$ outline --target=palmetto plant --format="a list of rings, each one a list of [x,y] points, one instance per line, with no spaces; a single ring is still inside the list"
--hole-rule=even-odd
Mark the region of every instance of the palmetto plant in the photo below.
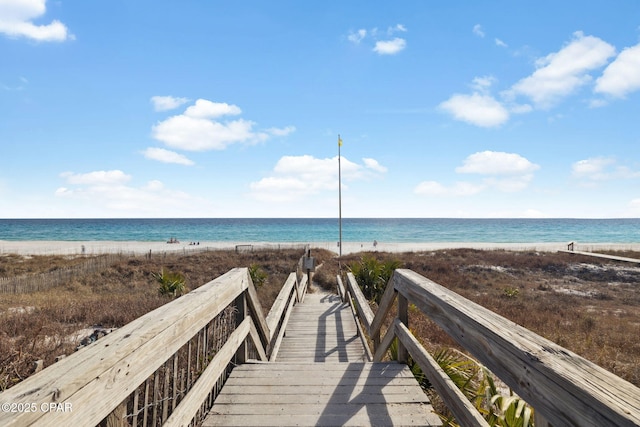
[[[479,399],[476,403],[476,407],[484,416],[490,425],[504,427],[528,427],[533,425],[533,410],[519,397],[515,395],[504,396],[499,392],[491,375],[485,368],[483,368],[484,376],[484,399]]]
[[[450,348],[443,348],[434,353],[433,357],[441,368],[461,391],[473,404],[491,426],[504,427],[533,427],[533,411],[522,399],[515,395],[503,396],[497,388],[491,373],[475,361],[457,350]],[[421,368],[409,357],[408,365],[423,389],[427,390],[433,387]],[[459,427],[452,416],[440,415],[445,425],[451,427]],[[391,358],[397,359],[398,346],[396,337],[390,347]]]
[[[349,267],[355,278],[361,288],[364,295],[367,299],[372,300],[379,303],[387,284],[395,269],[402,267],[402,261],[394,260],[382,262],[370,255],[364,255],[361,260],[350,265]]]
[[[163,268],[159,273],[152,273],[152,275],[159,284],[158,292],[162,295],[167,295],[175,297],[185,294],[187,290],[184,277],[181,273],[167,271]]]
[[[250,276],[254,285],[257,287],[259,287],[265,284],[268,278],[267,274],[260,266],[256,264],[251,264],[248,269]]]

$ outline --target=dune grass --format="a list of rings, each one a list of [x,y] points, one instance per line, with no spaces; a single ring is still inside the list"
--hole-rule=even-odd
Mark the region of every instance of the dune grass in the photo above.
[[[410,268],[446,287],[575,352],[640,387],[640,291],[640,267],[615,261],[558,253],[458,249],[412,253],[368,253],[381,261],[399,261],[404,268]],[[163,269],[181,274],[189,291],[202,285],[235,267],[254,267],[266,272],[267,279],[257,290],[265,315],[290,272],[294,271],[302,254],[299,250],[242,252],[216,251],[151,258],[127,257],[102,270],[79,275],[66,283],[46,291],[26,294],[4,294],[0,300],[0,391],[33,374],[33,362],[42,359],[47,367],[60,355],[73,353],[78,343],[77,331],[99,325],[105,328],[119,327],[170,301],[172,297],[160,295],[154,275]],[[0,255],[0,276],[45,272],[70,265],[81,265],[84,259],[47,256],[22,257]],[[340,260],[327,250],[313,250],[313,255],[321,265],[314,274],[314,281],[321,286],[335,290],[335,279],[341,265],[344,272],[364,254],[345,255]],[[415,308],[411,306],[410,327],[427,348],[458,347],[451,338]],[[640,258],[639,253],[624,253],[628,257]]]

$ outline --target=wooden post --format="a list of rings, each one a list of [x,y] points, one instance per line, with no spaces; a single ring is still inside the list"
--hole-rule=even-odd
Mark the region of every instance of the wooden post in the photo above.
[[[399,321],[403,323],[409,329],[408,314],[408,302],[407,298],[403,295],[399,293],[398,296],[398,317]],[[398,344],[398,362],[407,364],[408,360],[408,353],[406,348],[399,339],[397,340]]]
[[[242,292],[235,300],[236,314],[236,327],[240,325],[247,315],[247,309],[246,292]],[[239,347],[236,356],[236,360],[238,364],[242,364],[246,362],[248,358],[248,351],[247,346],[245,341]]]
[[[129,424],[125,420],[127,413],[127,404],[126,400],[115,408],[110,415],[106,418],[106,422],[104,423],[105,427],[123,427]]]

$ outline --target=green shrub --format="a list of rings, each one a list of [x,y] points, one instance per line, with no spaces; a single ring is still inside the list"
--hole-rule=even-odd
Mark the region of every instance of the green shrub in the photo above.
[[[175,297],[184,294],[187,290],[184,276],[180,273],[167,271],[163,268],[160,273],[152,273],[152,275],[159,284],[159,290],[160,295],[167,295]]]
[[[252,264],[249,268],[249,273],[253,283],[256,287],[260,287],[266,283],[268,276],[266,272],[257,264]]]
[[[509,298],[516,298],[519,294],[519,290],[518,288],[510,287],[506,287],[503,291],[503,296]]]
[[[379,303],[387,284],[395,269],[402,267],[402,262],[397,260],[393,260],[381,262],[371,255],[364,255],[359,262],[352,263],[349,268],[361,288],[364,295],[367,299],[372,300]]]

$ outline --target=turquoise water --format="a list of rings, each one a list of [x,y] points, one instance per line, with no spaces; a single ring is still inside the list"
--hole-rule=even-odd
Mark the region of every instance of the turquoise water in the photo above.
[[[339,240],[339,225],[337,219],[321,218],[317,219],[295,218],[278,219],[220,218],[204,219],[0,219],[0,240],[46,240],[79,241],[105,240],[118,241],[166,241],[173,236],[181,241],[278,242],[334,242]],[[344,242],[366,242],[375,240],[392,243],[433,242],[485,242],[508,243],[551,242],[640,243],[640,219],[473,219],[429,218],[401,219],[385,218],[373,219],[344,218],[342,224]]]

